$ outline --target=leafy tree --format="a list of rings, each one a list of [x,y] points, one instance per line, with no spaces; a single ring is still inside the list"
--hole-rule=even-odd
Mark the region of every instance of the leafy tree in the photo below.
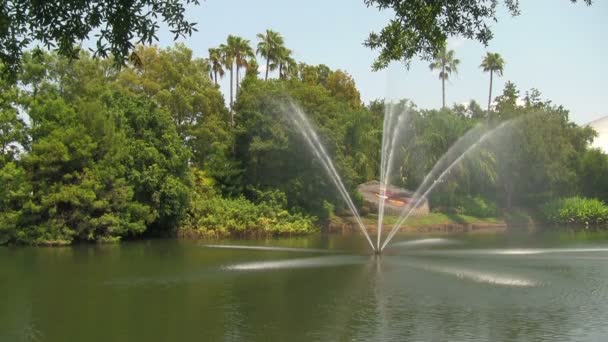
[[[188,147],[192,154],[191,162],[196,166],[206,168],[210,175],[220,177],[229,173],[228,168],[233,166],[227,162],[232,149],[233,138],[223,97],[218,88],[214,86],[205,72],[202,59],[193,58],[191,50],[179,44],[172,48],[160,49],[153,47],[141,47],[136,51],[142,58],[142,63],[131,68],[124,68],[118,76],[118,83],[130,94],[145,96],[149,98],[170,114],[174,121],[184,145]]]
[[[434,57],[434,60],[430,63],[429,67],[431,71],[436,70],[440,70],[439,77],[442,82],[442,108],[446,108],[445,103],[445,82],[449,77],[449,75],[453,73],[457,73],[457,68],[460,62],[460,59],[455,58],[455,54],[453,50],[448,50],[444,45]]]
[[[359,92],[356,87],[353,78],[348,74],[340,70],[331,73],[327,79],[326,83],[326,87],[334,97],[349,104],[353,108],[361,108],[361,101]]]
[[[137,236],[147,232],[167,233],[175,228],[184,216],[189,197],[188,151],[182,144],[170,115],[162,110],[147,97],[121,93],[124,89],[115,84],[113,75],[105,73],[106,62],[91,59],[83,53],[77,62],[64,63],[65,59],[50,54],[39,60],[47,71],[42,78],[23,74],[23,110],[31,122],[29,149],[20,158],[3,166],[0,174],[8,192],[0,195],[0,200],[12,204],[0,207],[0,220],[7,224],[7,231],[1,232],[3,242],[46,244],[65,244],[75,239],[95,241],[114,241],[123,237]],[[29,85],[32,80],[41,81],[36,90]],[[40,70],[30,65],[24,71]]]
[[[267,29],[264,34],[261,33],[257,34],[257,38],[261,41],[258,42],[256,53],[266,59],[265,81],[267,80],[269,71],[272,71],[276,69],[276,65],[275,63],[278,59],[279,52],[283,49],[284,45],[284,40],[282,36],[277,32],[272,30]]]
[[[608,203],[608,178],[605,176],[608,175],[608,156],[599,149],[591,149],[586,151],[581,160],[579,175],[580,187],[583,194],[588,197],[600,199]]]
[[[588,144],[594,134],[590,128],[579,127],[569,121],[567,110],[560,106],[554,106],[548,101],[540,100],[540,92],[533,90],[526,93],[521,106],[516,103],[518,91],[512,83],[508,83],[502,95],[497,98],[498,118],[502,120],[516,119],[511,128],[500,133],[492,141],[492,151],[496,154],[498,169],[498,182],[503,198],[503,205],[509,209],[515,204],[533,207],[555,197],[571,195],[577,191],[577,171]]]
[[[195,23],[187,21],[185,17],[185,7],[190,4],[199,5],[199,0],[170,1],[150,0],[136,0],[127,2],[107,1],[77,1],[65,0],[49,1],[15,0],[0,3],[0,62],[15,76],[23,51],[33,43],[39,42],[46,47],[55,49],[62,55],[72,57],[78,56],[78,44],[88,38],[91,32],[98,32],[94,54],[104,57],[112,54],[119,64],[126,60],[135,44],[150,43],[157,39],[159,17],[168,25],[175,38],[192,34],[196,30]]]
[[[0,188],[0,245],[16,240],[21,221],[25,219],[23,216],[23,207],[30,201],[31,193],[31,186],[27,179],[26,171],[14,162],[10,162],[0,166],[0,184],[3,184]]]
[[[20,150],[27,147],[28,141],[27,129],[25,124],[18,114],[17,107],[19,99],[18,88],[5,82],[0,79],[0,167],[9,162],[14,161]]]
[[[488,52],[484,58],[480,66],[484,72],[490,72],[490,81],[488,101],[487,112],[490,112],[492,96],[492,89],[493,75],[495,72],[498,76],[502,76],[503,71],[505,62],[501,56],[497,53],[492,53]]]
[[[469,39],[474,39],[485,45],[492,39],[493,35],[488,22],[498,21],[496,14],[499,4],[503,3],[511,15],[519,15],[519,0],[467,0],[457,1],[449,0],[427,1],[392,0],[363,0],[368,7],[374,6],[381,10],[389,10],[394,13],[394,17],[379,33],[371,32],[364,45],[372,49],[381,50],[372,67],[375,71],[387,67],[391,61],[403,61],[407,67],[413,58],[418,56],[425,60],[431,61],[435,56],[446,44],[449,37],[460,36]],[[590,5],[592,0],[583,0],[586,4]],[[574,3],[578,1],[570,0]]]
[[[300,104],[315,126],[327,150],[331,155],[342,178],[349,189],[353,189],[356,185],[373,177],[376,168],[380,137],[378,122],[364,109],[354,110],[345,101],[335,98],[323,85],[309,84],[296,79],[264,82],[254,79],[248,79],[244,84],[235,108],[239,119],[236,141],[235,158],[241,163],[243,170],[243,186],[251,197],[251,189],[267,190],[278,189],[286,194],[289,207],[301,208],[320,215],[325,212],[323,201],[342,203],[322,168],[289,118],[290,113],[286,105],[290,100]]]

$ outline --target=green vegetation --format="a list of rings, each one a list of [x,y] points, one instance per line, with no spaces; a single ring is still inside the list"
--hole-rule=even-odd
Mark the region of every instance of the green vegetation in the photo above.
[[[434,60],[430,63],[429,67],[431,71],[436,70],[440,70],[439,77],[442,82],[442,108],[445,108],[445,82],[453,72],[455,75],[457,72],[457,68],[461,60],[455,58],[455,52],[452,50],[447,50],[447,46],[443,46],[439,51],[434,57]]]
[[[421,216],[414,216],[407,220],[405,224],[406,227],[415,229],[424,228],[435,228],[448,225],[460,225],[473,224],[482,226],[487,225],[503,224],[505,222],[497,217],[483,217],[483,218],[461,214],[455,214],[436,212],[432,212],[427,215]],[[377,226],[377,215],[371,214],[365,217],[364,223],[368,226],[375,229]],[[389,225],[396,224],[398,217],[394,216],[385,216],[384,220],[385,224]],[[333,222],[338,224],[338,221]]]
[[[498,13],[499,5],[503,5],[513,17],[520,13],[519,0],[461,0],[457,1],[449,0],[421,1],[397,0],[363,0],[368,7],[376,7],[380,10],[389,10],[395,17],[379,32],[371,32],[364,44],[368,47],[380,51],[372,67],[375,70],[383,69],[393,61],[403,61],[407,67],[416,56],[424,60],[431,61],[446,44],[449,37],[461,37],[478,41],[487,46],[493,35],[489,22],[497,22],[499,18]],[[592,0],[583,0],[587,5],[591,5]],[[569,0],[574,4],[578,0]]]
[[[102,1],[81,1],[61,0],[52,1],[13,0],[0,3],[0,62],[13,77],[17,73],[23,53],[32,43],[41,44],[47,48],[52,48],[62,56],[78,57],[78,44],[90,37],[92,32],[96,32],[95,56],[107,57],[110,53],[117,63],[121,64],[128,59],[135,44],[150,43],[156,40],[159,27],[159,18],[168,25],[175,37],[190,35],[195,29],[196,24],[185,20],[185,7],[190,4],[199,5],[199,0],[164,1],[160,0],[136,0],[128,2]]]
[[[364,105],[352,76],[341,70],[295,62],[280,33],[269,30],[258,35],[256,51],[246,39],[230,35],[220,47],[209,49],[209,59],[194,58],[190,49],[180,44],[167,49],[137,46],[134,57],[124,68],[117,68],[115,57],[96,59],[81,51],[76,60],[37,50],[24,54],[15,80],[3,77],[0,84],[0,244],[67,244],[77,241],[111,242],[145,236],[227,236],[301,234],[316,231],[318,226],[346,213],[344,202],[289,117],[291,102],[306,112],[356,204],[362,205],[362,198],[355,190],[358,184],[378,178],[384,111],[407,112],[407,124],[397,145],[391,183],[414,191],[449,148],[469,130],[482,126],[495,127],[506,122],[511,123],[477,148],[439,182],[428,198],[433,214],[417,221],[490,222],[523,208],[530,212],[546,212],[544,204],[560,213],[545,216],[551,222],[568,222],[603,223],[604,218],[588,218],[584,207],[600,208],[599,204],[551,202],[555,198],[578,196],[608,200],[608,155],[588,147],[596,132],[570,122],[567,109],[544,100],[534,88],[522,96],[511,81],[485,112],[476,102],[446,108],[444,88],[442,109],[420,109],[407,99],[391,104],[379,99]],[[439,71],[443,83],[459,64],[453,52],[442,49],[430,67]],[[487,54],[480,67],[490,74],[490,100],[493,74],[501,75],[505,64],[498,54]],[[230,74],[230,97],[227,106],[217,84],[224,75]],[[267,66],[265,76],[259,78],[256,52]]]
[[[557,199],[550,202],[543,207],[542,213],[547,221],[555,224],[582,225],[588,226],[591,225],[603,225],[608,224],[608,205],[601,201],[596,199],[583,198],[579,197],[571,197],[569,198]]]
[[[182,237],[207,237],[287,235],[313,232],[318,230],[314,222],[315,218],[297,213],[291,213],[285,209],[286,205],[286,198],[284,194],[278,191],[270,192],[256,192],[256,203],[241,196],[234,198],[223,198],[216,191],[213,186],[214,179],[205,176],[203,172],[195,170],[195,189],[188,212],[179,233]]]
[[[482,61],[480,68],[482,68],[484,72],[490,72],[490,80],[488,102],[487,111],[489,114],[492,100],[492,92],[493,76],[495,72],[498,76],[502,76],[505,62],[501,56],[497,53],[492,53],[488,52]]]

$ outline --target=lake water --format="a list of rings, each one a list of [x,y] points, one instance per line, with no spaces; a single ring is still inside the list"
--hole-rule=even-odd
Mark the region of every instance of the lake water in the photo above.
[[[608,341],[608,234],[583,232],[577,233],[555,233],[494,233],[442,236],[400,235],[382,257],[371,256],[361,236],[317,236],[291,239],[222,241],[187,241],[165,240],[132,242],[109,246],[84,245],[67,248],[0,248],[0,341],[369,341]],[[262,248],[219,248],[227,245],[249,246]]]

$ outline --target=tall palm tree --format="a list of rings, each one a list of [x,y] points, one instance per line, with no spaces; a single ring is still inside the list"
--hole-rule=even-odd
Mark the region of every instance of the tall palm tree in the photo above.
[[[244,39],[240,37],[236,37],[236,43],[234,53],[234,59],[236,66],[236,94],[238,97],[240,83],[239,72],[241,68],[247,68],[250,59],[255,57],[254,51],[250,45],[248,40]]]
[[[288,57],[285,62],[285,66],[283,68],[283,79],[299,77],[298,76],[298,63],[292,57]]]
[[[269,71],[271,71],[271,62],[275,61],[277,57],[279,51],[283,48],[284,42],[283,38],[278,32],[268,29],[264,34],[260,33],[256,35],[259,40],[256,53],[266,59],[266,63],[265,80],[267,80]]]
[[[432,63],[430,63],[429,67],[431,71],[436,70],[440,70],[439,77],[442,81],[442,108],[445,108],[445,82],[449,77],[449,75],[453,73],[457,73],[457,68],[460,62],[455,56],[454,50],[447,50],[446,46],[443,46],[440,51],[436,54]]]
[[[273,69],[279,68],[279,78],[284,79],[287,77],[287,72],[289,68],[293,70],[297,67],[297,63],[295,61],[292,57],[292,51],[284,47],[281,47],[278,52],[273,62],[270,66]]]
[[[224,74],[224,69],[222,63],[222,52],[220,48],[211,48],[207,51],[209,51],[209,56],[208,60],[213,74],[213,79],[216,85],[218,85],[218,75],[223,78]]]
[[[492,91],[493,75],[495,72],[498,76],[502,76],[505,62],[501,56],[497,53],[492,53],[488,52],[482,61],[480,68],[482,68],[484,72],[490,72],[490,82],[488,102],[487,112],[488,118],[490,112],[492,95]]]
[[[229,70],[230,76],[230,98],[229,105],[231,112],[231,122],[234,126],[234,114],[232,113],[233,103],[233,85],[234,63],[234,53],[236,46],[237,41],[235,36],[229,35],[226,44],[221,44],[220,48],[222,55],[222,62],[225,68]]]

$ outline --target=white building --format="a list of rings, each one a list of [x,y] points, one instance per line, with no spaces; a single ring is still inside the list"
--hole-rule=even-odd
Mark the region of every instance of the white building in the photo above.
[[[606,116],[591,122],[587,125],[593,128],[598,132],[598,136],[593,141],[592,147],[599,148],[608,154],[608,116]]]

